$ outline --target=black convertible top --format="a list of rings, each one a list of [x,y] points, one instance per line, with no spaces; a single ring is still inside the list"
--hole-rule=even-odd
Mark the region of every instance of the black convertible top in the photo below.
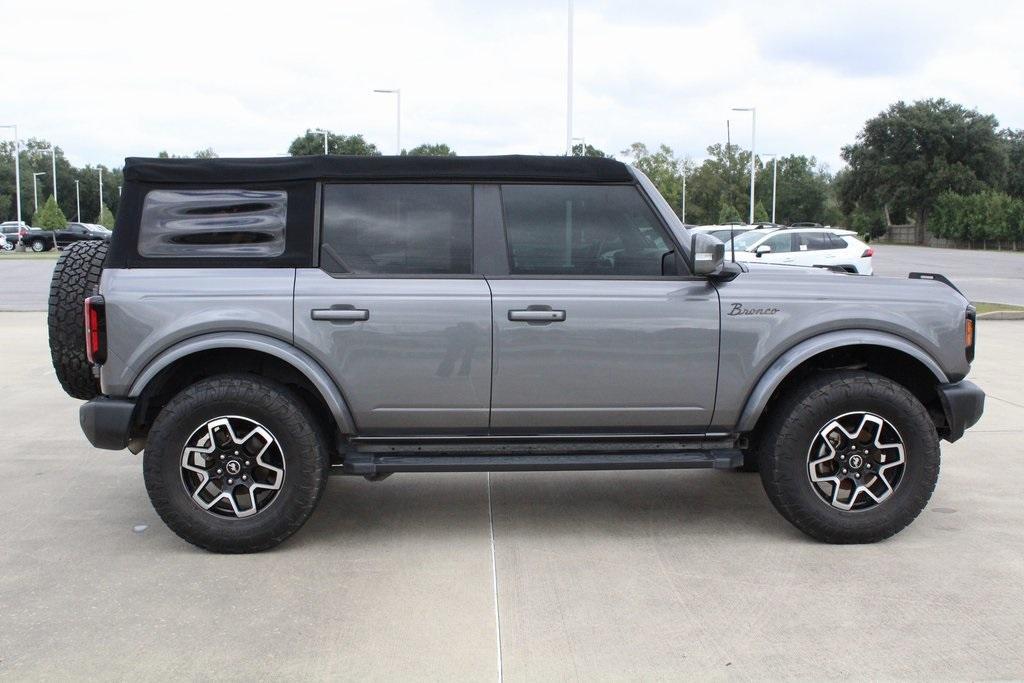
[[[343,156],[342,155],[256,158],[174,159],[130,157],[124,165],[124,180],[148,183],[236,183],[311,180],[401,180],[410,179],[602,182],[632,182],[633,178],[625,164],[607,158],[517,155],[446,157],[414,156]]]

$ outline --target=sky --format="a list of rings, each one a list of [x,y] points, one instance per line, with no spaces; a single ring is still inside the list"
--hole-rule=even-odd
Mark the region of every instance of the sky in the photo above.
[[[395,96],[373,93],[374,88],[401,88],[401,142],[406,149],[425,142],[445,142],[460,154],[561,154],[566,142],[567,0],[403,2],[385,0],[238,2],[178,0],[172,3],[106,1],[34,3],[0,0],[0,22],[8,39],[0,40],[0,124],[17,123],[22,138],[40,137],[57,143],[73,163],[120,166],[125,156],[152,156],[163,150],[185,155],[209,147],[222,156],[284,155],[291,140],[309,128],[362,134],[387,154],[395,153]],[[708,145],[725,141],[727,119],[732,121],[732,142],[747,149],[751,141],[751,114],[731,111],[732,107],[757,107],[757,152],[812,155],[835,171],[841,167],[840,147],[853,142],[864,121],[896,101],[940,96],[997,117],[1003,127],[1024,128],[1024,51],[1021,47],[1024,2],[774,1],[574,0],[574,136],[617,156],[633,142],[670,145],[678,156],[700,161]]]

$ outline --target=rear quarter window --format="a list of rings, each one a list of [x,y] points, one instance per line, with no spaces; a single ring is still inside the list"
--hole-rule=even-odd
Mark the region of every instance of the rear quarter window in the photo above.
[[[203,258],[208,257],[273,257],[281,255],[285,248],[285,228],[287,220],[287,192],[278,190],[224,189],[169,190],[159,189],[148,192],[145,197],[139,230],[138,249],[140,256],[152,258],[169,257]]]

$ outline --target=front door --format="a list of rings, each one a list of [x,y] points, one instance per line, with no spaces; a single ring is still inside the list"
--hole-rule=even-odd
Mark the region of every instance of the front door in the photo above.
[[[646,201],[633,186],[599,186],[508,185],[501,188],[510,273],[507,277],[488,277],[493,297],[494,348],[491,428],[494,433],[583,432],[701,432],[708,426],[714,409],[719,349],[719,307],[717,291],[706,280],[661,274],[663,256],[675,248]]]
[[[324,187],[320,268],[297,270],[294,305],[295,343],[319,361],[342,389],[360,434],[486,433],[489,415],[491,360],[491,293],[484,278],[472,275],[472,186],[459,184],[339,184]]]

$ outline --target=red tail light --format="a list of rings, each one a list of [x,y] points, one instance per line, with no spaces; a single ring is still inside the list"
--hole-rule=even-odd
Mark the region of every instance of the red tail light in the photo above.
[[[869,248],[865,249],[861,257],[862,258],[872,257],[873,255],[873,249],[869,247]]]
[[[105,325],[105,311],[104,300],[102,296],[97,295],[84,299],[84,322],[85,342],[87,359],[90,364],[99,364],[105,361],[106,348]]]

